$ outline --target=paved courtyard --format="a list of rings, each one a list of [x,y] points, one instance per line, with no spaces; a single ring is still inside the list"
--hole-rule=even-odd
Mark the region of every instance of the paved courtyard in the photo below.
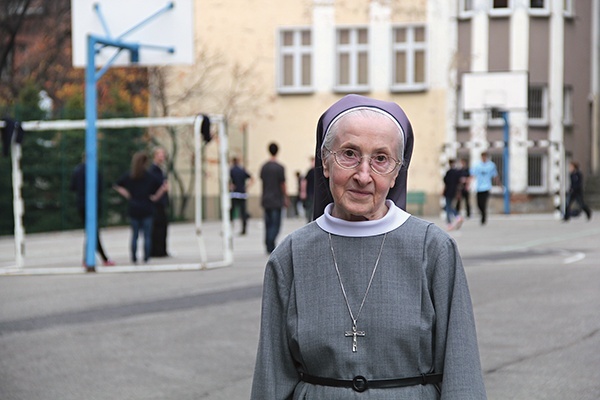
[[[75,399],[194,399],[227,400],[248,398],[258,337],[262,275],[266,261],[261,220],[250,221],[249,235],[233,237],[234,259],[232,266],[203,270],[165,271],[198,263],[200,253],[195,230],[192,224],[172,224],[169,229],[169,249],[173,257],[152,260],[143,272],[129,273],[129,228],[105,228],[100,233],[106,250],[121,269],[102,269],[97,274],[82,273],[83,231],[75,231],[27,236],[23,275],[14,274],[14,243],[11,237],[0,238],[0,400]],[[600,399],[600,329],[600,213],[589,222],[579,217],[565,224],[546,214],[542,215],[493,215],[486,226],[480,226],[476,219],[467,220],[459,231],[450,232],[460,247],[472,293],[486,385],[490,399]],[[220,223],[208,221],[202,231],[209,260],[218,262],[223,255]],[[302,219],[284,219],[282,236],[303,225]],[[430,220],[444,226],[437,217]]]

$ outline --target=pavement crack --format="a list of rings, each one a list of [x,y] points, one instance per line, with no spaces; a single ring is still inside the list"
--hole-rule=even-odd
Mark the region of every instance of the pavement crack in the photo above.
[[[516,365],[522,362],[533,359],[566,349],[583,342],[591,338],[600,333],[600,328],[596,328],[598,329],[593,330],[587,334],[580,337],[576,340],[572,342],[567,343],[561,346],[558,346],[526,356],[521,357],[499,365],[493,368],[488,369],[484,370],[484,374],[492,374],[511,366]]]

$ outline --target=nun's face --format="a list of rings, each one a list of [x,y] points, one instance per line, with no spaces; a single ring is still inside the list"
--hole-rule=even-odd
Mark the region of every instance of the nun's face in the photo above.
[[[323,161],[324,176],[329,179],[329,183],[334,202],[332,213],[334,217],[351,221],[376,220],[386,215],[388,209],[385,203],[386,197],[389,191],[394,185],[398,172],[398,167],[392,173],[385,175],[378,174],[372,170],[369,164],[369,155],[384,154],[395,159],[398,153],[398,146],[400,138],[397,128],[393,122],[387,117],[373,118],[349,114],[339,121],[338,131],[333,143],[331,151],[336,152],[343,148],[352,149],[363,156],[361,163],[356,167],[351,169],[346,169],[337,164],[332,154]]]

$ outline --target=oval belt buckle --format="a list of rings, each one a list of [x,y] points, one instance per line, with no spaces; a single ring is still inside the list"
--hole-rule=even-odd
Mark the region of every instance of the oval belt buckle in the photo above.
[[[362,376],[357,376],[353,378],[352,383],[352,388],[357,392],[363,392],[368,389],[368,382],[366,378]]]

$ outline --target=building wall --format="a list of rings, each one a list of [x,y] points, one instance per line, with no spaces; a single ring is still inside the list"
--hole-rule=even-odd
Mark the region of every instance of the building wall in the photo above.
[[[528,71],[530,86],[544,87],[545,118],[531,121],[531,111],[510,111],[510,186],[515,202],[515,211],[540,211],[540,205],[546,204],[546,210],[552,210],[559,200],[555,194],[569,186],[563,169],[569,159],[578,159],[584,167],[584,173],[589,175],[595,163],[592,138],[598,134],[592,131],[593,110],[590,101],[597,91],[591,79],[599,73],[592,69],[594,52],[593,27],[598,24],[597,1],[575,2],[575,14],[570,16],[563,13],[564,1],[548,0],[546,9],[530,9],[530,2],[523,0],[511,0],[509,10],[491,10],[491,2],[484,0],[474,0],[472,11],[459,11],[458,32],[459,60],[469,60],[468,69],[463,62],[458,64],[458,73],[477,72]],[[456,138],[461,144],[458,155],[475,161],[483,148],[502,141],[502,123],[495,122],[487,112],[472,112],[469,121],[458,119]],[[536,157],[543,157],[539,175],[545,183],[544,187],[534,187],[529,183]],[[572,117],[570,123],[565,123],[565,110],[572,109]],[[570,97],[564,98],[563,86],[570,90]],[[492,147],[491,152],[501,154],[501,148]]]
[[[472,113],[470,124],[460,120],[460,75],[467,72],[528,71],[530,84],[546,86],[547,123],[530,124],[525,110],[511,112],[511,189],[519,198],[518,211],[528,211],[528,201],[539,211],[539,203],[552,204],[554,194],[566,184],[557,163],[563,145],[568,157],[577,158],[588,174],[593,163],[591,148],[592,111],[588,99],[598,97],[592,86],[592,17],[597,18],[598,0],[576,2],[575,17],[565,17],[562,11],[563,1],[549,0],[548,11],[530,10],[528,0],[512,0],[513,9],[499,14],[489,12],[490,0],[473,0],[474,10],[466,15],[457,12],[460,1],[424,0],[407,2],[399,0],[290,0],[275,7],[267,0],[229,0],[227,4],[214,0],[196,2],[196,22],[199,63],[194,67],[172,69],[173,83],[168,87],[173,94],[183,91],[202,65],[218,65],[206,75],[204,88],[175,109],[179,114],[202,112],[227,115],[231,155],[239,155],[256,179],[262,164],[268,157],[267,146],[273,140],[280,145],[280,159],[286,168],[289,195],[297,194],[295,171],[306,172],[314,152],[316,122],[322,112],[345,93],[335,89],[335,29],[342,27],[367,27],[372,39],[369,45],[369,88],[361,93],[369,96],[395,101],[405,109],[415,130],[415,148],[409,172],[409,190],[422,190],[428,194],[427,213],[438,213],[445,157],[456,156],[477,160],[481,150],[491,142],[502,140],[502,126],[488,123],[488,113]],[[389,89],[392,70],[391,33],[393,26],[407,23],[427,24],[427,87],[405,92],[394,92]],[[312,29],[313,89],[304,93],[278,93],[278,30],[300,27]],[[530,154],[543,155],[544,193],[528,188]],[[212,200],[217,197],[216,145],[210,143],[206,148],[207,159],[213,160],[206,168],[206,192]],[[563,85],[572,88],[573,123],[563,127]],[[250,188],[251,215],[259,216],[260,180]],[[469,142],[477,146],[461,146]],[[218,205],[210,213],[218,213]]]
[[[285,166],[289,195],[295,195],[298,191],[294,172],[306,173],[315,150],[315,128],[320,115],[334,102],[347,93],[334,91],[335,47],[335,29],[341,27],[368,27],[370,36],[377,39],[370,42],[370,89],[360,94],[396,102],[404,109],[412,123],[415,135],[415,145],[409,175],[409,190],[421,190],[429,193],[430,207],[436,213],[441,185],[439,174],[439,153],[446,134],[448,117],[446,110],[447,65],[449,58],[445,34],[429,31],[428,46],[428,89],[397,93],[390,92],[391,60],[391,29],[398,24],[415,23],[426,24],[432,13],[429,8],[432,4],[446,12],[447,3],[440,0],[401,1],[327,0],[290,0],[273,7],[273,3],[266,0],[231,0],[227,1],[196,1],[196,22],[198,54],[204,57],[199,64],[218,60],[222,63],[205,90],[172,110],[179,115],[201,112],[228,115],[230,154],[240,156],[256,183],[249,188],[249,208],[252,216],[261,216],[259,201],[261,190],[259,175],[260,167],[268,158],[267,146],[272,140],[280,145],[279,159]],[[304,27],[312,29],[314,90],[305,94],[279,94],[277,88],[278,46],[278,29]],[[216,145],[211,142],[205,146],[206,160],[213,160],[205,166],[206,214],[210,217],[218,216],[217,192]],[[170,68],[171,83],[168,89],[173,97],[185,90],[201,67]],[[249,73],[240,85],[245,87],[236,106],[232,106],[233,64]],[[434,18],[445,18],[437,13]],[[244,99],[250,93],[251,101]]]

